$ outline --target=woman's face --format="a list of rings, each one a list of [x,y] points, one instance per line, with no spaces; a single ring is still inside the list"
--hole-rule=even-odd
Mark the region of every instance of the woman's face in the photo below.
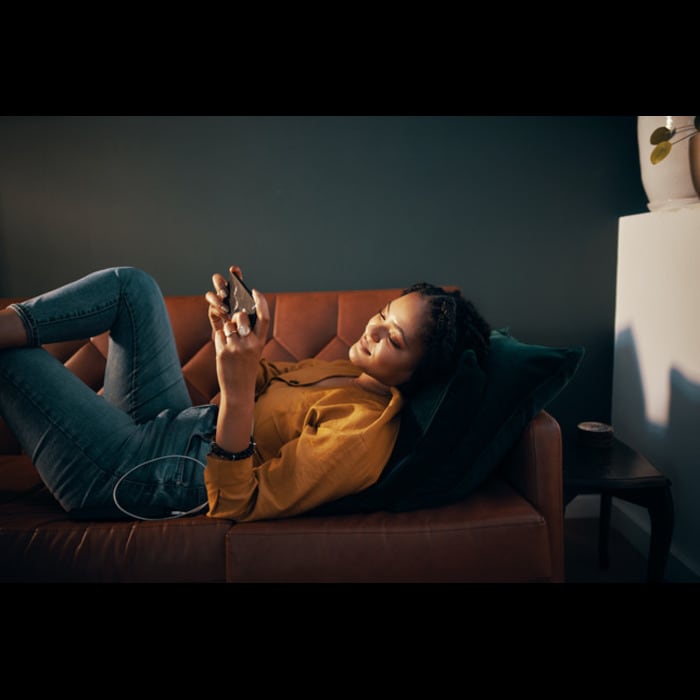
[[[387,386],[397,386],[407,381],[412,375],[424,353],[424,345],[420,332],[427,319],[428,309],[428,302],[415,291],[390,302],[370,319],[362,336],[349,350],[349,360],[364,372]]]

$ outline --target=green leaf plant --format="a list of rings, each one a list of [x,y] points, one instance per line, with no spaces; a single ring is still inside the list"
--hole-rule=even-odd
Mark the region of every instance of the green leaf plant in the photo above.
[[[652,164],[657,164],[667,157],[671,150],[673,145],[690,138],[700,131],[700,116],[695,116],[693,124],[689,124],[682,126],[677,129],[670,129],[666,127],[659,127],[653,131],[650,137],[650,144],[655,146],[651,154],[650,159]],[[677,135],[681,136],[675,141],[670,140]]]

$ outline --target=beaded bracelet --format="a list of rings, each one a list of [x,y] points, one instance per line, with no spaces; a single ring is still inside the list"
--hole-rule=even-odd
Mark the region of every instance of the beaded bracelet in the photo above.
[[[245,459],[253,455],[256,447],[256,443],[251,435],[250,445],[245,450],[238,452],[230,452],[222,448],[213,440],[211,441],[209,454],[213,455],[220,458],[235,461]]]

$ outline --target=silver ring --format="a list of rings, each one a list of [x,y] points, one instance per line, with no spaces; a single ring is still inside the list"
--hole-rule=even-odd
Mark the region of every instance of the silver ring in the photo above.
[[[224,327],[224,332],[226,337],[230,337],[236,334],[237,334],[237,332],[234,328],[232,331],[229,327]]]
[[[238,331],[239,335],[243,337],[247,336],[250,332],[250,328],[246,326],[241,326]]]

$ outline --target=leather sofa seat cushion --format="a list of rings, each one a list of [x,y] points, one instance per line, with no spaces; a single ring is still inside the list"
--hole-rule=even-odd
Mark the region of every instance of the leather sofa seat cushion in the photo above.
[[[397,513],[378,512],[364,514],[300,517],[285,521],[284,525],[271,521],[241,523],[232,528],[227,537],[227,579],[239,582],[459,582],[496,582],[548,580],[551,576],[551,562],[548,529],[544,518],[502,479],[491,479],[467,500],[437,509]]]

